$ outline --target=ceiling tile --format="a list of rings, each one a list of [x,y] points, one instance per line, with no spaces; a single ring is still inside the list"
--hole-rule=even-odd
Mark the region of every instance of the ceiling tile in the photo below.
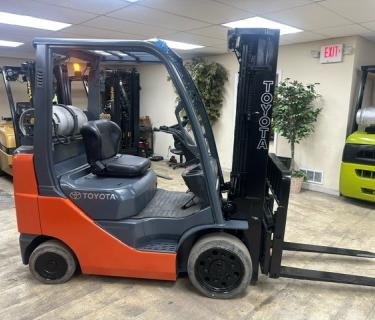
[[[370,31],[375,31],[375,21],[371,21],[373,22],[364,23],[360,24],[367,29],[372,30]]]
[[[221,26],[215,25],[207,27],[191,30],[188,31],[191,33],[201,35],[213,38],[222,39],[227,39],[228,28]]]
[[[208,24],[203,22],[168,13],[162,11],[136,5],[132,5],[114,12],[108,15],[110,16],[130,21],[145,23],[152,25],[163,26],[175,30],[181,31],[208,26]]]
[[[371,21],[375,19],[375,0],[327,0],[319,3],[319,5],[323,6],[331,10],[336,12],[341,15],[346,17],[354,22],[364,22]]]
[[[139,39],[139,35],[133,35],[116,31],[113,30],[103,29],[91,27],[80,25],[74,25],[72,26],[67,28],[61,31],[68,34],[73,34],[80,37],[92,37],[99,38],[124,39],[134,39],[138,37]]]
[[[320,34],[322,34],[328,37],[336,37],[349,36],[356,35],[365,34],[369,32],[369,30],[357,24],[353,24],[349,25],[336,27],[333,27],[318,29],[313,30]]]
[[[138,4],[140,5],[157,9],[167,12],[211,23],[220,24],[230,21],[246,18],[250,16],[248,12],[211,0],[144,0]]]
[[[39,2],[46,4],[55,5],[60,7],[64,7],[98,14],[104,14],[120,8],[125,7],[131,5],[131,3],[126,1],[118,0],[94,0],[96,1],[88,0],[78,0],[80,1],[74,0],[33,0]]]
[[[161,37],[164,35],[172,33],[173,31],[161,27],[126,21],[115,18],[103,16],[100,16],[83,24],[90,27],[95,27],[99,26],[103,29],[107,29],[126,33],[140,35],[140,38],[144,38]]]
[[[326,37],[320,34],[315,33],[306,31],[307,32],[302,32],[298,33],[290,34],[283,35],[280,39],[280,45],[283,45],[295,43],[300,43],[313,41],[325,39]]]
[[[55,33],[54,31],[37,29],[29,28],[21,28],[17,26],[10,25],[0,24],[0,27],[1,39],[6,40],[11,40],[24,42],[24,40],[31,41],[33,38],[38,37],[50,37],[54,35]]]
[[[227,51],[222,48],[212,47],[206,47],[202,48],[193,50],[185,51],[180,51],[179,54],[183,59],[192,59],[198,57],[204,57],[212,55],[217,55],[226,53]]]
[[[95,17],[95,15],[93,14],[71,9],[58,7],[28,0],[19,0],[15,1],[11,0],[0,0],[0,11],[6,11],[6,12],[24,15],[53,20],[74,24],[78,24]]]
[[[1,57],[5,57],[20,58],[24,60],[30,59],[34,59],[35,54],[32,47],[31,43],[24,47],[18,47],[17,50],[15,48],[1,47],[0,48],[0,55]]]
[[[310,30],[320,28],[352,24],[350,21],[334,13],[327,9],[316,4],[311,4],[291,9],[284,10],[276,13],[265,14],[264,17],[305,30]]]
[[[184,32],[180,32],[178,33],[172,34],[165,37],[166,40],[168,40],[184,42],[205,46],[213,46],[222,44],[222,43],[226,41],[220,39],[207,37],[199,35]]]
[[[287,9],[304,5],[311,3],[311,1],[307,0],[215,0],[218,2],[224,3],[240,9],[247,10],[251,12],[262,14],[260,13],[266,13],[275,12]]]

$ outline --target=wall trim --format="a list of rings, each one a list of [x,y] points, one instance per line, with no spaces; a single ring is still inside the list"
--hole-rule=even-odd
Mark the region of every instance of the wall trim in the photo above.
[[[325,187],[321,185],[310,183],[303,182],[303,189],[319,192],[336,196],[338,196],[340,195],[338,190],[333,189]]]

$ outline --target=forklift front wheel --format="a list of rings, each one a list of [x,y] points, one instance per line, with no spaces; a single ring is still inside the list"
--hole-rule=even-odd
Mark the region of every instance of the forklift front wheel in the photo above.
[[[244,243],[234,236],[223,232],[206,235],[198,240],[191,250],[188,261],[188,272],[189,278],[194,287],[206,296],[211,298],[226,299],[232,298],[245,292],[250,282],[252,274],[252,264],[250,254]]]
[[[48,241],[41,243],[32,253],[29,260],[29,267],[30,271],[35,278],[45,284],[60,284],[68,281],[74,275],[76,268],[76,263],[75,258],[70,249],[60,242],[56,240],[48,240]]]

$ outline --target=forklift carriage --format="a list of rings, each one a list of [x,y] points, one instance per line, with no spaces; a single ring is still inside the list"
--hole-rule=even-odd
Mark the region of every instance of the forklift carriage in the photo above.
[[[228,33],[228,45],[236,54],[240,63],[233,155],[233,163],[230,182],[224,181],[213,133],[203,104],[191,77],[183,65],[182,59],[162,42],[102,40],[56,39],[40,38],[33,40],[36,48],[34,111],[35,123],[25,143],[17,149],[13,160],[16,209],[22,259],[36,278],[45,283],[61,283],[70,279],[78,267],[85,274],[118,276],[168,280],[175,280],[178,275],[187,272],[193,285],[206,296],[216,298],[231,298],[245,291],[250,283],[256,283],[259,271],[272,278],[284,277],[375,286],[375,280],[371,278],[287,267],[281,265],[283,251],[301,251],[374,258],[375,254],[368,252],[285,242],[284,237],[287,214],[290,182],[290,174],[275,155],[268,153],[269,138],[278,51],[279,31],[266,29],[234,29]],[[170,131],[179,137],[190,159],[182,176],[188,188],[189,193],[169,191],[157,188],[156,178],[148,159],[120,153],[121,128],[110,120],[98,120],[101,112],[100,75],[106,65],[146,63],[163,63],[181,99],[175,110],[177,122]],[[71,107],[71,131],[62,135],[53,122],[53,69],[67,58],[76,58],[88,62],[91,67],[88,78],[88,109],[83,115]]]

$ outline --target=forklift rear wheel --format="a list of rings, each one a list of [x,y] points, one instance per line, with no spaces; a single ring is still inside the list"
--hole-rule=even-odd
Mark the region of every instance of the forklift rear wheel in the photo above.
[[[43,283],[50,284],[60,284],[68,281],[74,275],[76,268],[76,261],[74,256],[70,249],[60,242],[56,240],[49,240],[39,245],[32,253],[29,260],[29,267],[30,271],[35,278]]]
[[[252,264],[250,254],[244,243],[234,236],[223,232],[206,235],[198,240],[191,250],[188,261],[188,273],[191,283],[202,293],[210,298],[227,299],[232,298],[245,292],[250,282],[252,274]]]

